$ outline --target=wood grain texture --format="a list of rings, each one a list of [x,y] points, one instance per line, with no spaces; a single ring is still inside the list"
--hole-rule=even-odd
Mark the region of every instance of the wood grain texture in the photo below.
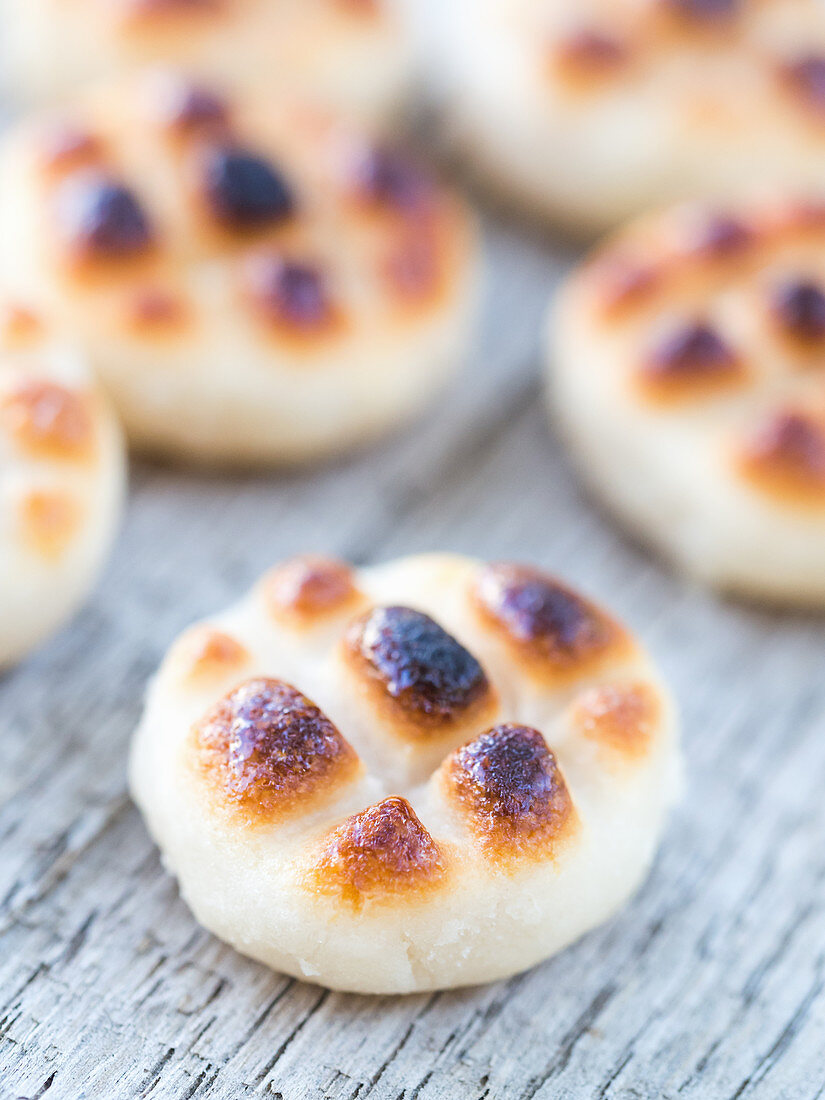
[[[491,226],[493,282],[483,334],[463,382],[417,427],[378,450],[316,471],[280,477],[215,478],[138,465],[126,526],[104,584],[73,626],[0,683],[0,1093],[1,1097],[104,1098],[270,1097],[403,1100],[718,1098],[812,1100],[825,1094],[825,629],[822,619],[772,614],[724,602],[677,579],[624,537],[585,496],[546,427],[538,379],[538,319],[565,258],[510,226]],[[540,968],[491,987],[400,999],[340,995],[271,974],[200,930],[179,898],[125,792],[125,755],[147,677],[180,627],[231,600],[272,563],[298,550],[318,549],[363,562],[439,548],[533,560],[562,573],[623,615],[653,649],[672,679],[683,709],[690,785],[647,886],[618,918]]]

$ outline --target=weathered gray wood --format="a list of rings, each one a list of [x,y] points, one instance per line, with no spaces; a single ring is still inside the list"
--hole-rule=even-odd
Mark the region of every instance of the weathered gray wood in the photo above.
[[[538,322],[560,258],[520,232],[498,226],[492,235],[494,277],[488,319],[472,369],[444,404],[411,431],[380,449],[322,470],[274,477],[215,478],[140,465],[125,530],[104,584],[72,628],[0,683],[0,1096],[109,1098],[376,1097],[434,1100],[473,1098],[781,1098],[809,1100],[825,1095],[825,629],[822,619],[764,613],[718,600],[676,579],[620,534],[583,495],[545,425],[537,379]],[[611,604],[639,630],[672,676],[684,710],[690,788],[647,886],[618,919],[535,971],[489,988],[398,1000],[343,996],[274,976],[200,931],[168,880],[125,792],[124,755],[146,677],[178,628],[236,595],[270,563],[298,549],[323,548],[362,561],[436,547],[545,562]]]

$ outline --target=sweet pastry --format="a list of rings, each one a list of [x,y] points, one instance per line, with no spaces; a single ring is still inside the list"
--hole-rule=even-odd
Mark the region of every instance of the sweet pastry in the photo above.
[[[594,604],[538,569],[427,554],[358,571],[335,559],[307,557],[290,560],[267,574],[239,605],[189,630],[174,644],[151,687],[131,756],[131,791],[197,919],[242,952],[290,974],[334,988],[385,994],[450,987],[499,979],[539,962],[612,914],[638,886],[650,863],[678,783],[679,759],[673,708],[653,666],[627,630]]]
[[[818,0],[587,0],[573,5],[563,0],[457,0],[453,5],[439,5],[438,35],[451,127],[476,169],[505,194],[572,231],[593,233],[655,205],[688,199],[735,197],[755,186],[825,192],[825,10]]]
[[[22,656],[59,627],[87,596],[112,541],[124,490],[124,455],[120,431],[106,402],[94,387],[81,359],[27,310],[6,302],[0,309],[0,669]]]
[[[70,0],[0,0],[0,14],[6,85],[11,94],[29,102],[64,97],[90,81],[109,80],[134,73],[146,65],[173,65],[237,88],[250,88],[260,95],[295,93],[379,120],[398,108],[409,86],[410,58],[405,36],[386,0]]]
[[[825,603],[825,206],[786,201],[711,210],[688,205],[650,216],[622,231],[573,274],[557,301],[551,328],[552,389],[561,426],[586,475],[599,493],[633,528],[691,574],[715,585],[758,597],[812,604]]]
[[[472,327],[479,269],[475,224],[465,204],[407,154],[376,141],[338,116],[290,103],[224,94],[176,74],[154,72],[19,127],[6,144],[0,165],[0,219],[4,243],[0,265],[12,287],[25,291],[81,342],[117,406],[132,441],[144,448],[208,462],[273,463],[308,459],[370,440],[420,409],[462,360]]]

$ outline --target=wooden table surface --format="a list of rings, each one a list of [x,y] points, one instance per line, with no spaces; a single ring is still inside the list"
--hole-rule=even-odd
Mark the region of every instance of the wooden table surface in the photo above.
[[[545,423],[539,379],[539,324],[548,291],[564,266],[564,253],[499,220],[489,227],[492,277],[483,331],[467,374],[424,420],[383,447],[324,469],[283,476],[217,478],[138,464],[124,530],[101,588],[69,630],[0,682],[0,1097],[57,1098],[318,1097],[422,1100],[592,1098],[806,1098],[825,1096],[825,618],[773,614],[720,600],[679,580],[622,535],[585,495]],[[165,873],[125,789],[125,759],[147,677],[180,627],[232,600],[271,563],[306,548],[330,551],[361,563],[432,548],[532,560],[559,571],[623,615],[655,652],[674,685],[683,710],[689,785],[646,886],[619,917],[536,970],[490,987],[398,999],[341,995],[279,976],[235,954],[197,926]]]

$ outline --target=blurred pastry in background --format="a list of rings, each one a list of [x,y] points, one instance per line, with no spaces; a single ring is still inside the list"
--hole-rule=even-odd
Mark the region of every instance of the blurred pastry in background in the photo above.
[[[408,89],[411,66],[407,40],[384,0],[68,0],[0,0],[0,39],[3,43],[5,91],[20,102],[55,100],[90,82],[127,76],[146,65],[178,65],[237,88],[254,87],[261,94],[289,91],[372,118],[383,118],[399,107]]]
[[[825,194],[825,6],[818,0],[580,0],[458,0],[436,6],[432,38],[453,137],[475,171],[514,201],[574,233],[594,233],[653,206],[686,199],[735,197],[755,184]]]
[[[333,988],[385,994],[447,988],[501,979],[542,961],[615,913],[635,891],[650,866],[680,781],[678,724],[666,686],[635,638],[604,610],[537,568],[433,553],[358,571],[340,560],[311,556],[289,560],[268,573],[239,604],[191,628],[174,643],[152,684],[131,755],[131,789],[184,897],[202,924],[242,952],[280,971]]]
[[[784,602],[825,605],[825,206],[806,202],[776,201],[714,209],[684,206],[647,217],[619,233],[573,274],[557,299],[550,338],[552,392],[561,428],[593,487],[631,527],[693,576],[732,591]]]
[[[76,353],[52,333],[28,310],[5,301],[0,308],[0,609],[0,669],[21,657],[58,628],[87,597],[113,541],[125,488],[124,446],[116,419]]]
[[[15,289],[26,293],[80,342],[115,402],[133,443],[153,451],[204,462],[253,464],[303,461],[369,441],[417,412],[435,395],[465,356],[473,326],[481,266],[475,219],[461,198],[437,183],[415,158],[378,140],[339,116],[282,99],[229,94],[178,73],[152,71],[22,124],[9,136],[0,159],[0,219],[4,243],[0,264]]]

